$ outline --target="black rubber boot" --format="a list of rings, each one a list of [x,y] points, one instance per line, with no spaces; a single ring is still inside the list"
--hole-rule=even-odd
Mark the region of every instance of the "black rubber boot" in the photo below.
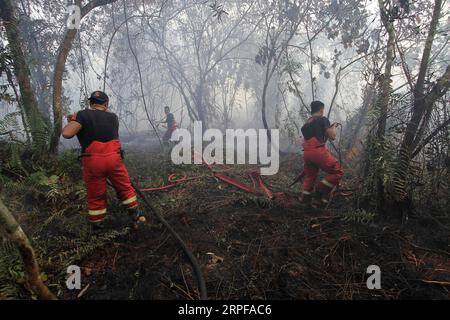
[[[317,190],[316,190],[312,198],[311,205],[314,209],[318,209],[319,210],[327,207],[329,200],[329,195],[328,193]]]
[[[309,194],[302,193],[300,201],[301,206],[304,208],[310,208],[311,206],[312,196],[313,195]]]
[[[147,220],[144,214],[137,208],[129,210],[128,209],[128,214],[131,221],[131,227],[135,229],[137,229],[141,223],[142,224],[145,223]]]
[[[103,222],[99,222],[95,223],[92,223],[92,230],[94,233],[98,233],[104,230],[105,227]]]

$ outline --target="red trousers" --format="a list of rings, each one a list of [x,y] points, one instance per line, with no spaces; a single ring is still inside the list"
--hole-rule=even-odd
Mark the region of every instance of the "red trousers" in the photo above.
[[[172,133],[177,129],[177,125],[174,121],[174,124],[170,127],[169,127],[163,136],[163,142],[166,143],[171,139]]]
[[[309,194],[313,191],[317,177],[320,169],[328,174],[318,183],[317,182],[316,188],[323,193],[327,193],[333,189],[339,182],[343,175],[343,171],[339,163],[328,150],[325,146],[319,142],[316,138],[312,138],[304,143],[304,175],[305,173],[303,193]]]
[[[113,140],[106,143],[95,141],[90,144],[83,155],[82,161],[83,167],[83,176],[87,191],[87,198],[89,214],[89,220],[92,222],[99,222],[103,221],[106,215],[107,201],[107,179],[110,181],[123,205],[128,209],[135,209],[138,204],[136,194],[133,188],[126,168],[122,160],[120,153],[120,142],[117,140]]]

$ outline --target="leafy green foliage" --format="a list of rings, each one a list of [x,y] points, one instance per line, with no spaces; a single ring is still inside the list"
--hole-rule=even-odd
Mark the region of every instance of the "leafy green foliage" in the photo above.
[[[5,134],[8,132],[12,132],[10,133],[16,132],[21,130],[18,120],[18,117],[20,117],[20,112],[13,112],[5,115],[4,119],[0,119],[0,134]]]
[[[372,223],[376,215],[375,213],[370,212],[363,209],[357,209],[355,210],[346,212],[342,214],[341,220],[347,222],[354,222],[363,224],[367,224]]]
[[[393,195],[392,192],[395,188],[399,188],[401,186],[396,185],[395,174],[398,165],[397,160],[397,147],[388,139],[377,139],[376,137],[370,136],[367,143],[363,160],[364,166],[363,172],[362,191],[360,195],[363,199],[368,199],[371,206],[375,205],[375,203],[377,192],[377,184],[379,180],[382,183],[384,187],[386,195]]]
[[[24,275],[21,265],[21,261],[17,250],[11,242],[5,239],[0,243],[0,300],[7,299],[16,299],[21,296],[21,291],[17,284],[19,283],[23,283]]]

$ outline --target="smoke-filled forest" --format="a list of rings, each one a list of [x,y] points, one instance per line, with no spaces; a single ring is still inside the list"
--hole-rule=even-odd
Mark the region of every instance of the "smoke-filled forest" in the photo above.
[[[450,5],[444,0],[0,0],[0,300],[56,299],[61,300],[358,300],[449,299],[450,277],[450,91]]]

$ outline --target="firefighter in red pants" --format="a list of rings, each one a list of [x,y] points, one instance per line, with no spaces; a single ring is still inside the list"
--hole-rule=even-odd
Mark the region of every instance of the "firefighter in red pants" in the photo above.
[[[163,142],[166,147],[170,146],[169,145],[169,141],[171,138],[172,134],[177,128],[177,124],[175,120],[174,116],[170,111],[170,110],[169,106],[164,106],[164,111],[166,115],[166,119],[160,122],[161,123],[165,123],[167,127],[167,131],[165,133],[163,137]]]
[[[108,106],[109,98],[104,92],[94,91],[89,99],[90,103],[89,108],[68,117],[69,122],[64,128],[62,134],[64,138],[69,139],[76,135],[82,148],[82,154],[83,176],[87,191],[89,219],[93,224],[94,230],[102,229],[107,210],[107,180],[110,181],[123,205],[127,208],[131,219],[135,223],[145,221],[145,217],[138,212],[138,203],[135,191],[132,186],[128,173],[121,156],[121,146],[118,133],[119,123],[117,115],[109,111]]]
[[[302,199],[303,204],[307,205],[311,205],[315,208],[325,207],[328,202],[330,193],[339,182],[343,175],[343,171],[340,164],[332,155],[325,146],[327,139],[335,140],[336,136],[336,128],[339,124],[335,123],[331,125],[328,119],[324,115],[324,104],[318,100],[311,103],[311,111],[312,115],[307,121],[301,129],[304,139],[303,150],[304,148],[304,185]],[[315,183],[320,169],[328,174],[325,177],[315,185]]]

